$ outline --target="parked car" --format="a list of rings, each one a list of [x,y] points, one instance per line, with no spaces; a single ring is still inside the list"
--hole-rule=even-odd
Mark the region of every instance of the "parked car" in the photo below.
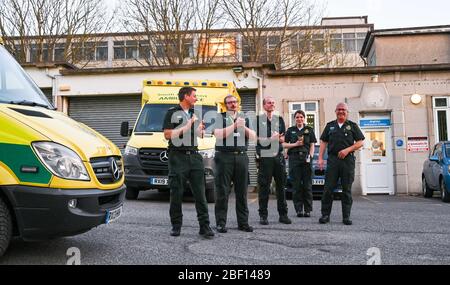
[[[326,150],[324,155],[325,165],[324,170],[320,170],[318,164],[319,149],[319,145],[315,145],[314,156],[312,164],[313,169],[312,186],[313,197],[320,198],[322,195],[324,190],[325,180],[325,175],[326,163],[328,156]],[[286,195],[287,199],[292,199],[293,190],[292,185],[292,180],[289,175],[288,159],[286,165],[287,165],[288,177],[286,185]],[[339,198],[342,192],[342,188],[339,180],[337,188],[334,190],[335,198]]]
[[[433,196],[434,191],[440,191],[442,201],[446,202],[450,202],[450,141],[437,143],[433,148],[431,153],[428,159],[424,162],[423,166],[422,177],[422,190],[424,197],[429,198]]]

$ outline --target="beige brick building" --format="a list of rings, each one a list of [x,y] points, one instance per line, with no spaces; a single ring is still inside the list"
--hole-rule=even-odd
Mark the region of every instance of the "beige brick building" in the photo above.
[[[296,108],[300,107],[309,111],[309,123],[315,126],[317,136],[328,121],[335,119],[334,108],[338,102],[348,102],[351,120],[360,123],[366,136],[366,143],[364,149],[358,153],[357,178],[354,185],[354,192],[359,193],[417,194],[421,192],[422,163],[428,158],[429,150],[425,146],[416,148],[417,143],[427,143],[431,148],[436,141],[448,139],[448,121],[450,86],[450,27],[426,27],[422,28],[370,31],[360,54],[369,63],[368,67],[305,70],[291,71],[266,71],[264,78],[264,95],[273,95],[276,99],[281,113],[286,117],[291,117]],[[376,142],[382,142],[382,149],[375,149],[372,144]]]

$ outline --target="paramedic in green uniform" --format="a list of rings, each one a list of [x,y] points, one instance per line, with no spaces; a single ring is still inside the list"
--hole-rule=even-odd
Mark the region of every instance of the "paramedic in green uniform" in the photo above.
[[[322,217],[318,220],[322,225],[329,222],[332,208],[333,198],[332,192],[336,187],[339,179],[341,179],[342,191],[341,201],[342,207],[343,222],[346,226],[353,224],[350,218],[352,203],[352,198],[351,187],[354,180],[355,164],[355,157],[354,152],[362,147],[365,138],[357,124],[348,119],[348,106],[344,103],[339,103],[336,107],[335,111],[337,120],[329,122],[326,126],[320,138],[319,163],[319,169],[324,170],[324,162],[323,157],[325,149],[328,147],[328,156],[324,190],[322,198]]]
[[[276,187],[277,208],[279,215],[279,222],[285,224],[292,224],[291,220],[287,217],[288,211],[285,194],[286,174],[286,166],[283,151],[282,143],[284,143],[285,125],[283,118],[274,114],[275,108],[275,101],[273,97],[267,96],[263,101],[264,114],[257,116],[256,124],[257,130],[258,142],[256,147],[256,151],[259,159],[258,182],[259,188],[259,206],[260,224],[264,225],[268,225],[268,204],[272,177],[274,178]]]
[[[170,196],[170,215],[172,227],[171,236],[179,236],[181,231],[182,221],[182,198],[188,181],[195,200],[197,216],[200,226],[199,234],[206,238],[212,238],[214,234],[209,225],[209,219],[208,208],[205,193],[205,183],[203,159],[198,152],[198,147],[197,136],[203,136],[205,126],[199,114],[194,114],[194,105],[197,101],[196,93],[196,89],[189,87],[184,87],[179,90],[178,97],[181,104],[168,110],[165,116],[163,125],[164,137],[169,141],[168,152],[168,156]]]
[[[282,145],[287,149],[287,153],[289,160],[289,173],[292,180],[293,191],[293,203],[298,217],[310,217],[313,208],[312,181],[312,165],[311,165],[314,154],[314,145],[317,141],[314,133],[314,129],[304,124],[306,117],[304,111],[299,110],[294,113],[296,125],[287,129],[285,136],[285,143]]]
[[[224,100],[227,111],[218,115],[215,124],[214,134],[216,138],[215,171],[215,181],[216,193],[215,214],[217,229],[218,232],[223,233],[227,232],[226,224],[227,220],[228,200],[231,189],[231,185],[233,182],[236,200],[236,212],[238,227],[239,230],[252,233],[253,229],[248,222],[249,214],[247,200],[248,182],[248,170],[249,160],[247,153],[248,143],[249,139],[255,140],[256,136],[255,132],[249,128],[249,120],[245,119],[243,113],[238,112],[238,101],[236,97],[229,95]]]

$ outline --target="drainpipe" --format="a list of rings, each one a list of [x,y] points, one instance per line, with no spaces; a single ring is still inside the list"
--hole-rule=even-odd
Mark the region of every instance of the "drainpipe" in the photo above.
[[[252,68],[252,74],[251,72],[252,77],[258,80],[259,92],[259,108],[258,113],[261,113],[263,109],[263,89],[263,81],[262,83],[263,78],[257,75],[256,71],[255,73],[255,68]]]
[[[58,109],[57,94],[57,76],[55,75],[51,75],[48,68],[46,68],[46,76],[52,79],[52,96],[53,102],[51,102],[53,106],[57,109]]]

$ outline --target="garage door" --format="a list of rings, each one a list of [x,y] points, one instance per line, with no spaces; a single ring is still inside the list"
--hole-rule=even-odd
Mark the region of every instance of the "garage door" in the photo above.
[[[76,120],[85,124],[94,129],[112,141],[122,150],[129,139],[120,135],[120,129],[122,121],[128,121],[132,127],[133,126],[141,108],[141,95],[131,95],[127,96],[114,96],[80,97],[71,97],[69,100],[69,116]]]
[[[256,90],[244,90],[246,91],[239,90],[238,92],[241,98],[241,104],[242,108],[241,108],[244,113],[250,112],[251,111],[256,112]],[[256,152],[254,145],[249,145],[248,151],[249,163],[250,182],[250,186],[257,186],[257,171],[255,158]]]

